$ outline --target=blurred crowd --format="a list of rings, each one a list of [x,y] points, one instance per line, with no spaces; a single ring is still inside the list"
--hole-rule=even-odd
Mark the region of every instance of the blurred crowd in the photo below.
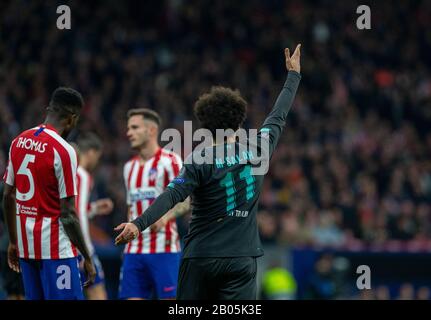
[[[110,242],[112,226],[126,218],[125,195],[122,178],[122,167],[131,154],[126,135],[126,111],[133,107],[151,107],[162,115],[164,128],[183,128],[183,120],[194,120],[192,113],[194,100],[214,84],[238,88],[249,103],[247,128],[258,128],[274,103],[286,75],[282,48],[302,43],[302,82],[285,132],[274,155],[262,190],[259,223],[264,243],[333,246],[408,246],[414,250],[431,249],[431,58],[431,1],[381,1],[371,4],[372,30],[357,30],[356,25],[358,3],[350,1],[311,1],[251,0],[246,2],[197,0],[143,1],[61,1],[71,7],[72,30],[57,30],[56,25],[58,1],[0,1],[0,174],[4,171],[9,143],[20,131],[40,123],[51,92],[59,85],[71,86],[82,92],[86,102],[81,119],[79,131],[94,131],[104,138],[105,144],[104,156],[96,176],[96,195],[109,196],[115,201],[115,213],[109,217],[97,218],[93,231],[98,232],[99,240]],[[192,150],[183,150],[185,156]]]
[[[348,260],[340,257],[335,257],[330,254],[324,254],[316,260],[314,267],[314,272],[308,280],[305,289],[304,296],[301,298],[307,299],[320,300],[324,299],[328,300],[339,299],[372,300],[431,300],[431,294],[430,287],[422,283],[424,282],[415,283],[406,279],[400,282],[387,281],[382,283],[371,281],[369,283],[369,287],[359,290],[356,286],[356,281],[346,281],[349,275],[348,268],[349,263]]]

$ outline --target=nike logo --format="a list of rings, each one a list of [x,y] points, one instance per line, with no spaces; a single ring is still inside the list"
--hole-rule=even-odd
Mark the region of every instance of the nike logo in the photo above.
[[[165,292],[169,292],[174,290],[175,288],[175,286],[172,286],[168,287],[164,287],[163,290]]]

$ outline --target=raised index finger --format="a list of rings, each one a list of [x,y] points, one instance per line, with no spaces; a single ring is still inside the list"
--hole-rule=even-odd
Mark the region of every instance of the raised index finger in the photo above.
[[[293,56],[300,56],[300,54],[301,44],[298,44],[295,49],[294,54],[293,52]]]

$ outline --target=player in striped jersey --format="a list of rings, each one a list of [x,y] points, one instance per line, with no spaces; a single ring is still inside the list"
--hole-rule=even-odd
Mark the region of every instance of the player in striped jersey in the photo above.
[[[79,162],[77,173],[77,183],[78,195],[76,198],[76,206],[81,228],[89,253],[93,260],[96,270],[96,275],[94,283],[85,288],[85,294],[87,299],[92,300],[107,300],[107,295],[104,282],[104,275],[102,266],[95,251],[90,235],[89,220],[97,215],[105,215],[111,213],[113,208],[113,203],[111,199],[100,199],[90,203],[90,196],[93,185],[93,181],[92,174],[97,166],[102,153],[103,146],[102,142],[98,136],[90,132],[79,135],[76,146]],[[86,281],[85,272],[80,264],[81,278],[82,282]]]
[[[120,287],[120,299],[148,299],[152,298],[165,299],[175,299],[180,255],[180,246],[175,217],[189,210],[189,201],[187,200],[171,210],[168,214],[155,223],[152,228],[144,231],[133,241],[125,247]],[[126,186],[129,220],[133,220],[140,216],[144,211],[178,174],[182,164],[181,158],[175,153],[162,149],[157,142],[158,133],[161,122],[159,115],[154,111],[142,108],[128,111],[128,128],[127,135],[133,149],[140,153],[124,165],[124,178]]]
[[[83,103],[82,96],[75,90],[68,88],[58,88],[53,94],[47,110],[47,116],[44,123],[32,129],[26,130],[13,140],[10,148],[8,165],[4,175],[5,185],[3,198],[5,217],[9,234],[8,264],[16,272],[22,272],[26,299],[36,300],[49,299],[82,299],[83,297],[79,273],[76,246],[84,257],[84,266],[90,283],[94,280],[95,270],[83,237],[75,211],[77,157],[75,151],[64,139],[76,125]]]

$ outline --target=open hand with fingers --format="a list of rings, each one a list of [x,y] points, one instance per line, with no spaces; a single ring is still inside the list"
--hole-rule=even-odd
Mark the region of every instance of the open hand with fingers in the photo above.
[[[295,50],[291,57],[289,48],[285,48],[286,68],[290,71],[292,70],[297,72],[300,73],[300,66],[301,44],[298,44],[295,49]]]
[[[115,245],[118,245],[125,244],[133,240],[138,237],[139,233],[139,231],[136,225],[132,223],[123,223],[113,229],[116,231],[121,231],[121,232],[115,239]]]

